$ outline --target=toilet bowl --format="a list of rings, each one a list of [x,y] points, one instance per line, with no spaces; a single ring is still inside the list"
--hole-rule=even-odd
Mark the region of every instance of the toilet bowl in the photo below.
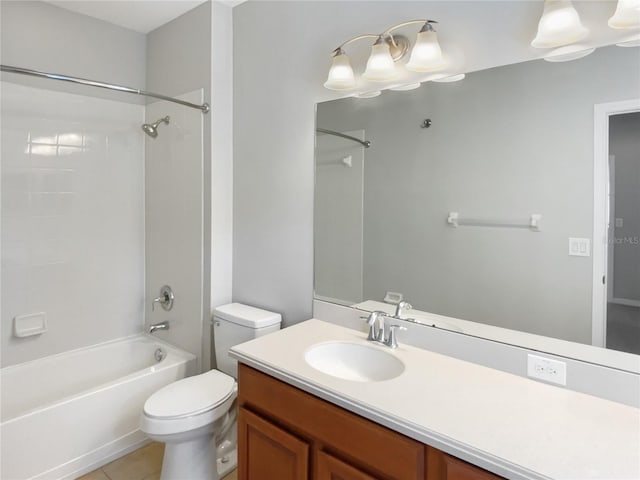
[[[141,422],[141,430],[153,440],[165,443],[165,449],[160,480],[219,480],[237,465],[236,445],[237,441],[236,407],[237,387],[237,362],[227,354],[230,347],[280,329],[281,318],[279,314],[235,303],[216,308],[213,318],[217,365],[219,369],[183,379],[166,386],[151,395],[144,405]]]
[[[226,473],[225,465],[233,469],[233,459],[229,458],[216,462],[216,444],[224,441],[220,433],[231,430],[235,415],[230,413],[233,409],[237,393],[237,386],[234,378],[216,370],[212,370],[203,374],[186,378],[168,385],[152,395],[144,405],[141,428],[152,440],[166,443],[162,467],[161,480],[175,480],[180,479],[206,480],[217,479]],[[223,467],[218,471],[218,462]],[[188,475],[185,469],[188,465]]]

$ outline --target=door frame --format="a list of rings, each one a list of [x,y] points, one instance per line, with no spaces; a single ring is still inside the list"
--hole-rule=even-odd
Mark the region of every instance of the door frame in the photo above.
[[[593,229],[592,248],[593,255],[592,284],[592,345],[606,348],[606,336],[607,282],[612,279],[607,278],[608,270],[608,224],[611,220],[609,215],[609,116],[640,111],[640,98],[622,101],[605,103],[594,105],[594,177]]]

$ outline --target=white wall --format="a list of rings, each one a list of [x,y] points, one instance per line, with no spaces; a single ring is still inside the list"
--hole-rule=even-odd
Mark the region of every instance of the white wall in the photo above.
[[[2,365],[9,365],[135,333],[141,329],[144,267],[143,258],[144,219],[143,214],[143,142],[139,129],[144,116],[142,106],[34,88],[2,82],[2,243]],[[48,321],[48,331],[40,336],[16,339],[12,332],[14,316],[44,312]]]
[[[142,138],[139,130],[144,108],[131,104],[142,101],[138,97],[45,80],[2,73],[2,92],[2,364],[11,364],[139,332],[142,324],[143,249]],[[1,61],[5,64],[136,86],[144,85],[146,44],[144,35],[39,2],[2,1],[1,6]],[[42,336],[19,340],[12,337],[13,317],[35,311],[48,313],[49,331]],[[37,138],[42,140],[35,150],[32,145]],[[25,154],[31,143],[31,153]]]

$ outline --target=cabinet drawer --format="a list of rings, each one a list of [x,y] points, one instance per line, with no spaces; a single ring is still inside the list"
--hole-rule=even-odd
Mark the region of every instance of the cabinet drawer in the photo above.
[[[271,419],[276,423],[310,441],[320,449],[325,445],[355,467],[362,466],[364,470],[379,475],[380,479],[411,480],[424,479],[424,446],[420,443],[324,401],[240,363],[239,368],[239,405]]]

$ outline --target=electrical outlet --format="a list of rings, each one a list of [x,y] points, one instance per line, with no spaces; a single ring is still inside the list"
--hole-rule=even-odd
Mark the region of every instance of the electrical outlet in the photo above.
[[[528,357],[528,376],[534,378],[561,385],[566,386],[566,363],[564,362],[529,354]]]

